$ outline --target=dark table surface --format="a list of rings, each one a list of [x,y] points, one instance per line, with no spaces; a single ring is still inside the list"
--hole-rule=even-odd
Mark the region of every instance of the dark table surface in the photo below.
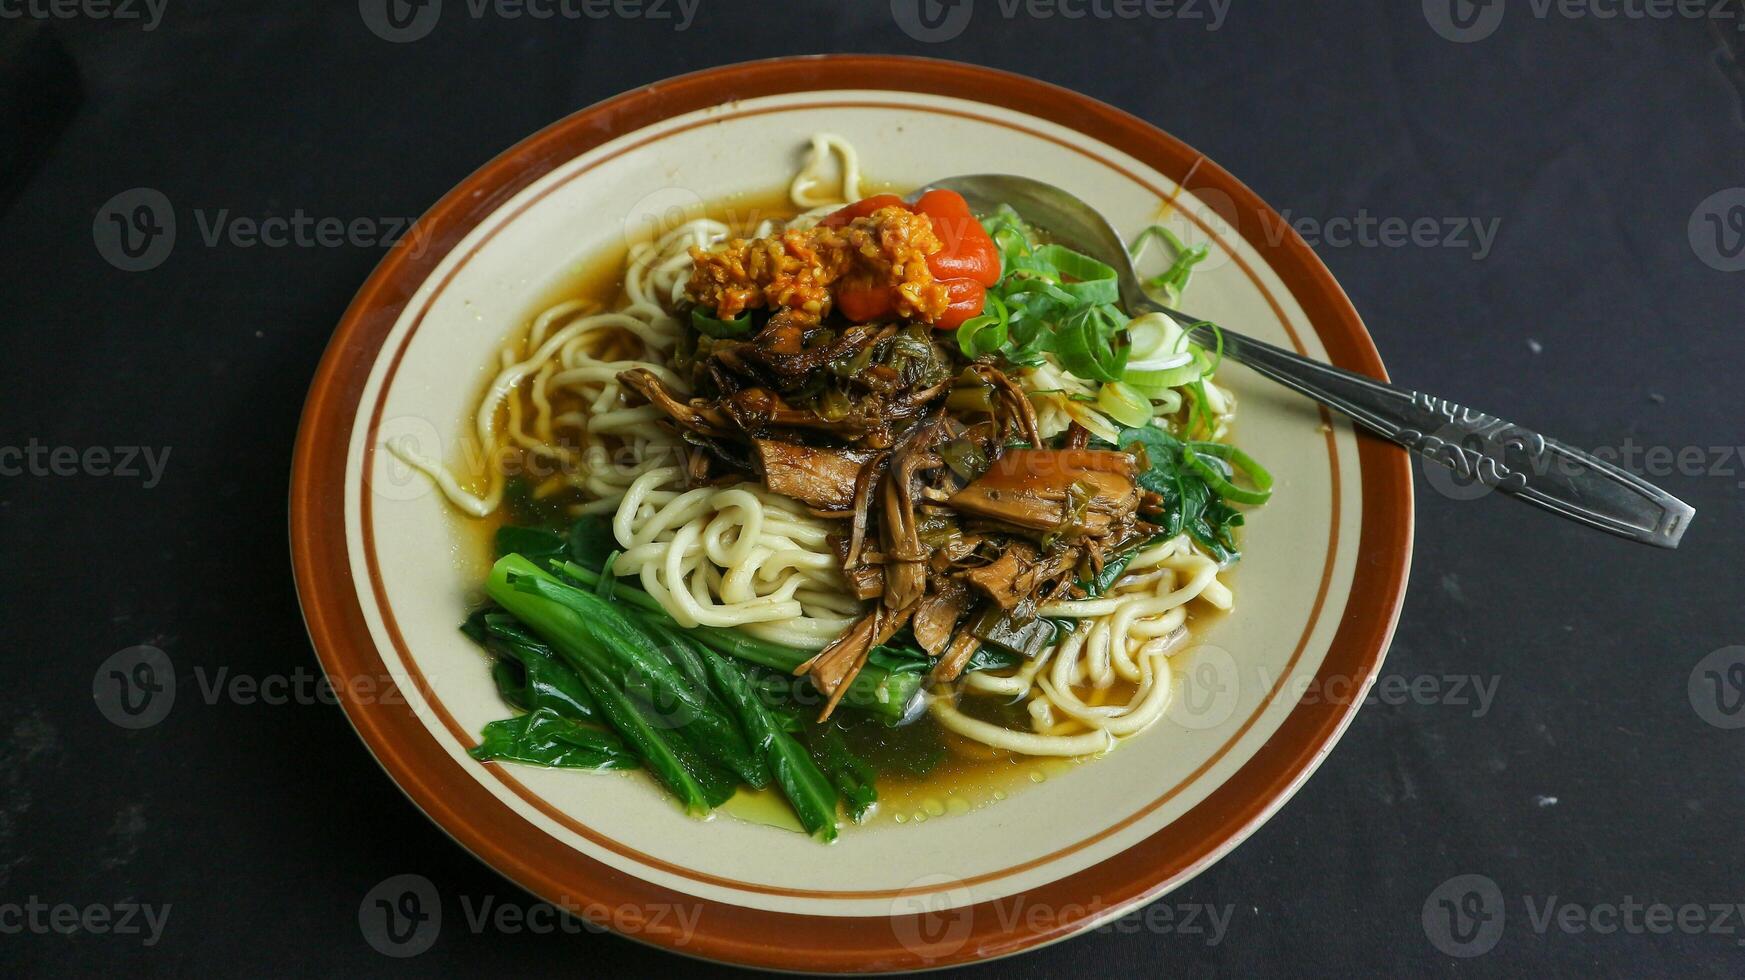
[[[1745,970],[1745,708],[1741,414],[1745,145],[1738,15],[1634,17],[1642,5],[1495,3],[1463,31],[1433,2],[1193,3],[1121,20],[1107,4],[1015,8],[984,0],[958,37],[936,42],[909,37],[887,3],[699,4],[689,18],[529,19],[451,7],[426,38],[391,44],[368,29],[357,3],[170,2],[134,21],[97,3],[4,2],[50,30],[74,62],[85,97],[50,143],[34,134],[0,209],[0,555],[5,671],[0,687],[0,974],[496,974],[715,971],[614,937],[467,929],[459,915],[416,960],[384,958],[359,933],[360,900],[387,876],[420,873],[452,901],[530,902],[426,820],[383,775],[335,707],[208,696],[189,677],[311,678],[316,670],[290,583],[285,535],[290,449],[306,387],[334,323],[381,249],[207,245],[197,223],[217,216],[412,217],[499,150],[566,113],[636,85],[728,61],[815,51],[906,52],[986,64],[1072,87],[1146,118],[1207,153],[1322,238],[1318,249],[1363,314],[1394,376],[1587,446],[1608,446],[1699,510],[1682,550],[1664,553],[1589,532],[1503,498],[1451,501],[1420,477],[1414,575],[1381,690],[1306,787],[1250,840],[1163,902],[1229,916],[1216,935],[1135,921],[978,971],[1027,975],[1155,974],[1738,975]],[[110,655],[143,644],[166,651],[183,683],[172,715],[140,731],[117,727],[93,703],[93,674]],[[162,192],[184,226],[172,253],[148,272],[118,269],[93,222],[116,194],[138,187]],[[1338,230],[1368,217],[1495,229],[1494,239],[1401,246]],[[1444,901],[1502,925],[1477,939],[1450,931]],[[65,91],[34,80],[3,94],[11,106],[53,103]],[[136,476],[111,473],[134,446]]]

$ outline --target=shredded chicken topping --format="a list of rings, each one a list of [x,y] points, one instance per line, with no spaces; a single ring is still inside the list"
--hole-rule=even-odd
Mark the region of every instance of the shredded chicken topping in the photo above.
[[[844,226],[786,230],[778,238],[732,239],[719,251],[689,250],[695,268],[686,290],[692,300],[722,319],[732,319],[748,308],[788,308],[812,318],[823,318],[833,305],[832,288],[895,288],[897,316],[933,323],[948,306],[947,288],[934,278],[925,259],[943,247],[926,215],[888,206]]]
[[[1078,428],[1061,449],[1047,448],[1028,394],[990,360],[968,361],[930,328],[951,304],[947,285],[933,277],[928,258],[944,248],[929,216],[891,205],[841,225],[785,230],[772,238],[733,239],[717,250],[690,249],[694,272],[686,287],[691,300],[726,321],[752,309],[769,309],[755,330],[691,336],[676,366],[688,374],[688,392],[643,367],[618,374],[620,384],[658,409],[699,453],[687,473],[697,484],[759,477],[768,489],[804,503],[823,519],[841,522],[827,539],[853,596],[870,603],[851,627],[797,670],[829,698],[821,715],[827,719],[876,648],[906,629],[933,660],[932,681],[952,682],[986,646],[994,656],[1031,658],[1055,640],[1055,627],[1038,610],[1101,572],[1109,556],[1129,552],[1159,532],[1141,517],[1135,458],[1123,451],[1087,448],[1089,433]]]

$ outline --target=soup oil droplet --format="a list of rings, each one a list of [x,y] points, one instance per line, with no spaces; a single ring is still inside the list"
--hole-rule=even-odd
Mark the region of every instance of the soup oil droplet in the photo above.
[[[763,790],[741,789],[721,807],[720,811],[745,822],[779,828],[800,833],[806,832],[783,796],[774,787]]]

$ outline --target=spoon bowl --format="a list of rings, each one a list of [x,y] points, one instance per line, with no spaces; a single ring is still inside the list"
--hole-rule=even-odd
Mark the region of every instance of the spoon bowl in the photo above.
[[[1413,452],[1448,466],[1460,475],[1583,524],[1639,542],[1676,549],[1695,512],[1691,506],[1645,480],[1585,452],[1499,418],[1440,397],[1400,387],[1322,363],[1178,311],[1152,298],[1143,287],[1124,241],[1106,217],[1073,194],[1048,183],[1016,175],[982,174],[947,177],[922,188],[955,191],[980,215],[1007,204],[1028,224],[1046,229],[1053,239],[1115,269],[1122,305],[1129,316],[1161,311],[1183,326],[1192,340],[1205,348],[1220,344],[1224,356],[1353,419],[1361,427]]]

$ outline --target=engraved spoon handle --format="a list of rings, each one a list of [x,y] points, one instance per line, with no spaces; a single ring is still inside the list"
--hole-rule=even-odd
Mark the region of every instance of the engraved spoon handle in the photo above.
[[[1310,359],[1223,328],[1223,354],[1281,384],[1345,414],[1365,428],[1413,452],[1446,465],[1467,480],[1512,495],[1573,520],[1630,539],[1665,548],[1676,548],[1695,511],[1691,506],[1645,480],[1582,451],[1509,422],[1426,393],[1404,389]],[[1212,331],[1193,318],[1154,303],[1150,305],[1190,329],[1193,341],[1210,349],[1217,341]]]
[[[1228,330],[1222,330],[1224,353],[1263,375],[1353,418],[1362,426],[1411,451],[1447,465],[1480,490],[1493,487],[1568,518],[1620,536],[1666,548],[1675,548],[1694,514],[1694,508],[1628,472],[1534,432],[1443,399],[1397,387],[1306,358]],[[974,174],[944,178],[928,186],[958,191],[977,213],[990,214],[1003,205],[1014,208],[1026,221],[1049,230],[1058,242],[1081,250],[1116,269],[1123,306],[1134,317],[1146,311],[1160,311],[1183,325],[1203,347],[1213,346],[1216,336],[1198,320],[1158,304],[1145,291],[1123,239],[1103,215],[1072,194],[1045,182],[1008,174]]]

